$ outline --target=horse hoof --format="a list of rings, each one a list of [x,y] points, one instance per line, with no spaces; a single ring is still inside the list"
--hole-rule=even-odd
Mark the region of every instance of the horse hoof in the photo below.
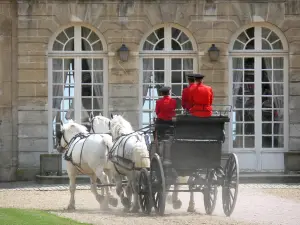
[[[124,208],[123,211],[125,213],[127,213],[131,210],[128,208]]]
[[[113,197],[112,196],[109,200],[109,204],[114,207],[117,207],[118,205],[118,199]]]
[[[128,198],[126,197],[124,197],[124,199],[123,197],[121,201],[122,203],[125,208],[130,208],[131,203],[130,202]]]
[[[130,212],[133,213],[137,213],[139,211],[139,207],[133,207]]]
[[[182,205],[181,199],[180,201],[179,199],[174,201],[173,202],[173,209],[180,209]]]
[[[195,208],[190,206],[189,206],[187,210],[187,212],[191,212],[191,213],[195,212]]]

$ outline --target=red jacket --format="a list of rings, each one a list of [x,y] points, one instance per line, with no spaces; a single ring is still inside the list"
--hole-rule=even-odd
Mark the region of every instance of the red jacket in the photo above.
[[[162,119],[163,120],[168,121],[172,120],[172,117],[176,116],[175,110],[176,108],[176,100],[171,98],[170,96],[164,96],[164,97],[156,101],[156,106],[155,111],[158,119]]]
[[[183,89],[182,94],[182,103],[181,101],[182,107],[183,109],[188,110],[191,108],[190,97],[190,88],[196,85],[193,83],[191,84],[187,87]]]
[[[191,114],[198,117],[208,117],[212,115],[212,109],[213,95],[213,91],[211,87],[203,84],[201,83],[200,83],[190,92],[191,96],[191,99],[192,107],[190,110]]]

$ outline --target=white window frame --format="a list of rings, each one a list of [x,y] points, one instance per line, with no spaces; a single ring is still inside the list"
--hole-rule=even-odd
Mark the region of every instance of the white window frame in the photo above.
[[[171,58],[193,58],[193,72],[196,73],[198,66],[197,44],[191,33],[183,27],[176,25],[178,24],[166,23],[168,24],[160,25],[156,26],[145,35],[141,42],[139,56],[140,54],[139,69],[139,127],[142,128],[143,124],[143,58],[165,58],[165,85],[171,85]],[[176,28],[180,30],[186,34],[192,44],[193,50],[189,51],[183,50],[173,51],[171,45],[171,29],[172,27]],[[147,50],[143,50],[143,46],[147,38],[151,34],[156,30],[163,27],[164,27],[165,31],[165,48],[163,51],[159,50]]]
[[[47,56],[48,54],[48,150],[49,154],[54,153],[53,144],[52,119],[53,111],[52,106],[53,100],[52,85],[52,75],[53,71],[52,64],[52,60],[55,58],[73,58],[75,63],[74,69],[75,77],[80,76],[81,72],[81,58],[99,58],[103,59],[103,112],[104,116],[108,116],[108,61],[107,46],[103,36],[94,28],[88,25],[84,24],[74,24],[67,26],[63,27],[53,35],[49,42]],[[81,40],[80,31],[81,27],[86,27],[90,29],[96,33],[100,39],[102,43],[103,51],[81,51]],[[52,51],[53,44],[59,34],[64,30],[74,25],[74,51]],[[75,109],[74,107],[75,118],[81,118],[81,104],[75,104],[81,100],[81,92],[76,90],[80,90],[81,86],[81,80],[76,80],[75,84],[75,95],[74,93]]]
[[[228,98],[229,106],[233,104],[232,100],[233,96],[232,89],[233,82],[232,78],[233,78],[232,58],[237,57],[253,57],[255,60],[255,74],[261,74],[261,57],[284,57],[284,124],[284,148],[265,148],[258,150],[256,149],[261,147],[262,141],[259,137],[259,131],[261,135],[261,126],[256,126],[262,122],[261,113],[260,114],[261,108],[259,106],[261,102],[261,98],[258,102],[255,102],[255,118],[259,120],[258,122],[255,122],[255,139],[259,138],[259,143],[255,142],[255,150],[247,149],[241,149],[233,148],[233,135],[231,130],[233,121],[230,119],[229,128],[229,141],[228,145],[230,152],[253,153],[255,151],[257,158],[260,162],[261,152],[274,153],[287,152],[289,143],[289,111],[288,107],[289,93],[289,88],[288,57],[288,45],[286,39],[282,33],[279,29],[269,24],[264,23],[260,23],[256,24],[251,24],[247,26],[240,28],[232,38],[231,42],[229,46],[229,59],[228,63],[229,73],[228,91],[229,95],[229,100]],[[233,50],[233,46],[235,41],[241,32],[251,27],[264,27],[268,28],[272,31],[277,34],[281,41],[283,46],[283,50],[261,50],[261,29],[255,30],[255,45],[258,50]],[[255,79],[255,83],[256,91],[261,92],[260,85],[262,81]],[[232,119],[232,113],[231,116]]]

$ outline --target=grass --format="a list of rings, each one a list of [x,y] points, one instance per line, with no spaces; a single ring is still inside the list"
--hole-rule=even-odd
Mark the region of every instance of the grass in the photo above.
[[[0,208],[0,224],[3,225],[80,225],[88,225],[90,224],[77,222],[73,220],[61,217],[59,217],[53,214],[46,212],[38,210],[9,208]]]

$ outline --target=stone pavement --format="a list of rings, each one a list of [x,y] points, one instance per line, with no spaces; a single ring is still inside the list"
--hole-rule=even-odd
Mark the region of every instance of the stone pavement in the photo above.
[[[283,190],[288,193],[293,189],[292,196],[295,192],[300,193],[300,184],[241,184],[239,187],[239,193],[237,202],[234,213],[231,216],[232,223],[228,224],[236,224],[232,221],[241,221],[253,224],[259,224],[263,225],[267,224],[274,225],[300,225],[300,203],[291,198],[292,199],[283,198],[269,194],[263,191],[268,189],[277,190]],[[32,182],[18,182],[14,183],[0,183],[0,198],[3,208],[5,201],[11,201],[6,204],[17,204],[11,207],[18,207],[20,195],[29,199],[20,202],[27,202],[31,199],[33,207],[39,207],[39,200],[33,200],[35,197],[29,197],[31,194],[40,196],[41,200],[45,203],[50,204],[52,192],[60,193],[56,199],[64,197],[64,201],[63,205],[67,204],[69,196],[68,189],[68,185],[38,185]],[[177,216],[174,215],[189,215],[186,211],[189,195],[188,193],[180,193],[180,199],[184,202],[183,207],[179,210],[173,210],[169,205],[165,212],[169,214],[168,218]],[[218,190],[218,199],[215,211],[212,218],[225,218],[222,207],[222,191],[220,187]],[[203,195],[199,193],[195,195],[195,199],[197,212],[204,213],[203,200]],[[94,201],[92,195],[89,191],[78,191],[77,196],[81,193],[82,197],[81,201],[85,200]],[[89,190],[90,186],[87,184],[77,186],[77,190]],[[80,202],[78,202],[83,208],[90,207],[89,203],[84,205]],[[42,191],[51,191],[50,193],[44,192]],[[24,193],[29,193],[25,197]],[[200,217],[205,215],[199,214]],[[197,224],[195,223],[189,223],[187,224]],[[12,199],[15,197],[19,199]],[[112,218],[108,217],[110,221]]]

